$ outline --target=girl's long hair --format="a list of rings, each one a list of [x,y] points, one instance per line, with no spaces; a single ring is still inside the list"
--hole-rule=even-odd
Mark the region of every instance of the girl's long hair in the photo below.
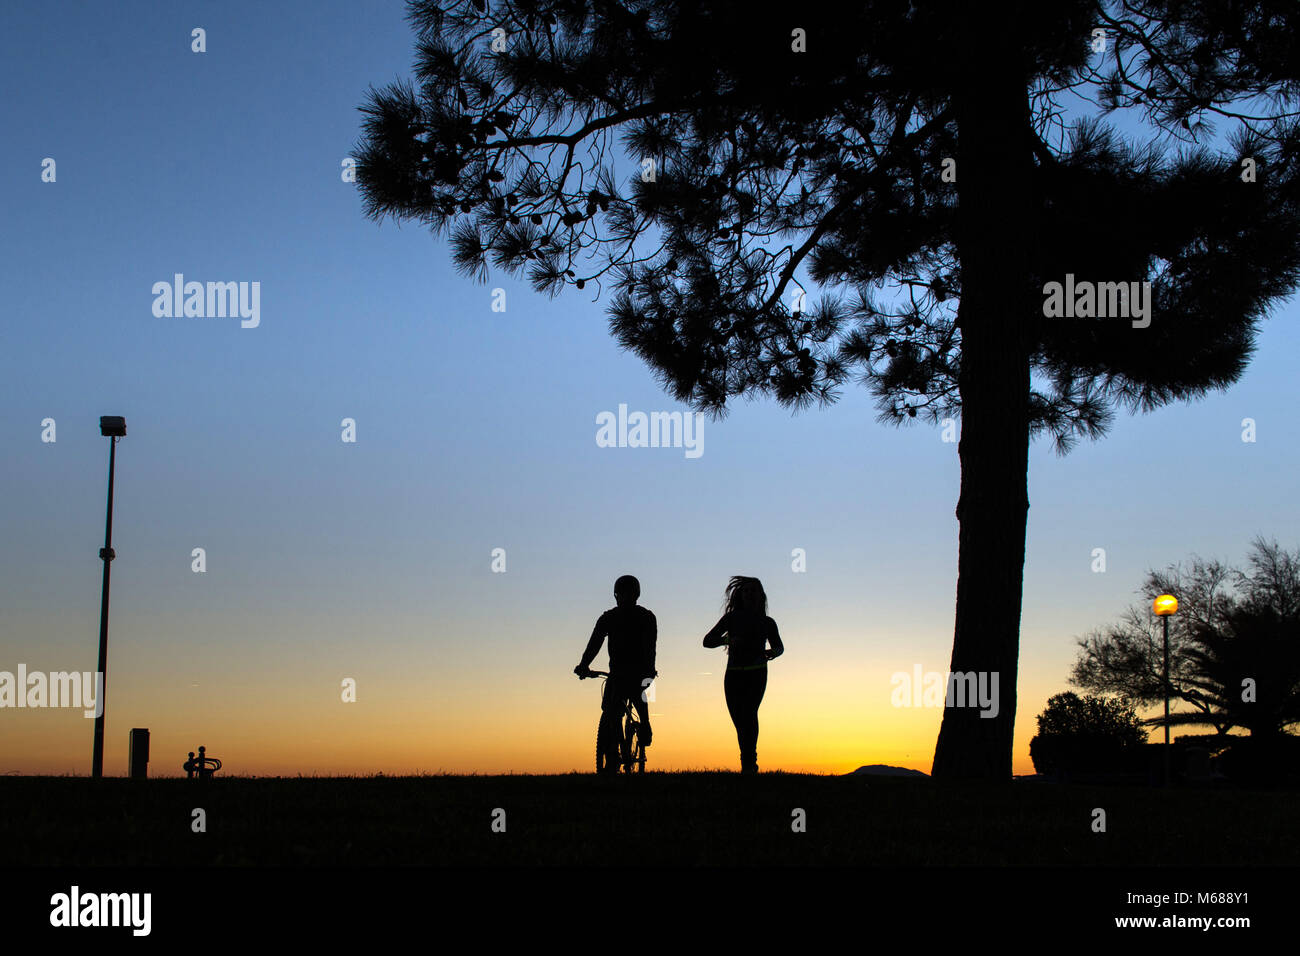
[[[724,604],[726,613],[731,613],[742,609],[742,603],[741,592],[745,586],[751,584],[757,587],[762,597],[762,612],[766,617],[767,611],[767,597],[760,580],[754,577],[736,575],[731,578],[726,588]]]

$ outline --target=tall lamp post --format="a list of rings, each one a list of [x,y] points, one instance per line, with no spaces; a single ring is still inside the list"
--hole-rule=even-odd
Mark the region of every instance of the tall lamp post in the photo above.
[[[1164,722],[1164,785],[1168,787],[1169,777],[1170,727],[1169,723],[1170,705],[1169,661],[1169,638],[1168,625],[1169,617],[1178,611],[1178,603],[1176,597],[1170,594],[1161,594],[1153,600],[1153,613],[1163,620],[1163,670]]]
[[[111,545],[114,489],[115,450],[117,439],[126,435],[125,419],[120,416],[101,416],[100,421],[101,436],[110,437],[110,454],[105,543],[99,554],[103,562],[103,569],[98,659],[98,671],[101,681],[98,691],[97,709],[98,713],[95,719],[92,767],[92,777],[97,779],[103,776],[103,754],[106,684],[107,645],[110,577],[111,562],[115,555]]]

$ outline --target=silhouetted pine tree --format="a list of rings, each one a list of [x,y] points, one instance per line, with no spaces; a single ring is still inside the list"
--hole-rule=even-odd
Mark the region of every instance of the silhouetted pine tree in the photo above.
[[[456,264],[482,278],[489,264],[528,277],[539,291],[609,283],[611,333],[647,361],[677,399],[719,414],[732,396],[767,394],[792,407],[833,400],[853,377],[872,389],[886,421],[962,417],[959,568],[952,671],[999,671],[1003,697],[996,720],[971,707],[946,709],[933,763],[935,776],[1008,778],[1011,764],[1031,434],[1050,434],[1061,448],[1104,432],[1116,405],[1144,411],[1232,384],[1247,364],[1258,319],[1296,284],[1299,265],[1295,122],[1295,9],[1267,2],[1256,12],[1209,2],[1059,2],[794,4],[757,0],[415,0],[409,10],[417,35],[416,80],[370,91],[356,170],[369,216],[415,220],[449,232]],[[1084,281],[1152,281],[1152,323],[1044,317],[1044,285],[1070,274]],[[1100,122],[1112,109],[1141,115],[1153,123],[1151,140],[1131,145]],[[1201,145],[1218,119],[1234,124],[1232,141],[1217,152]],[[1091,109],[1079,93],[1099,99],[1095,114],[1075,122],[1066,109]],[[1093,29],[1110,30],[1104,53],[1092,49]],[[1254,182],[1242,181],[1245,157],[1254,160]]]

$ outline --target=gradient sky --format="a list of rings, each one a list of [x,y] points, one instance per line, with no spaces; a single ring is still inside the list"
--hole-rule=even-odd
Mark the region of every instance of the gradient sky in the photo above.
[[[948,668],[957,554],[958,455],[936,428],[881,426],[866,391],[850,387],[836,407],[793,414],[770,401],[738,402],[725,422],[705,421],[700,458],[672,449],[597,448],[595,417],[604,410],[678,410],[641,361],[617,349],[591,288],[548,299],[496,271],[484,287],[453,272],[446,245],[419,228],[366,221],[355,186],[341,180],[366,88],[409,74],[413,40],[399,5],[327,2],[304,8],[252,3],[5,4],[0,14],[4,290],[0,496],[0,671],[95,669],[107,452],[97,416],[125,415],[129,432],[118,448],[105,772],[125,774],[129,728],[152,730],[152,775],[171,775],[200,743],[236,774],[590,771],[600,688],[570,673],[619,573],[636,573],[660,630],[653,768],[736,767],[738,749],[722,696],[723,651],[701,649],[731,573],[761,576],[788,651],[771,669],[758,755],[762,768],[841,773],[874,762],[929,770],[942,709],[891,707],[892,673]],[[1078,635],[1114,619],[1133,601],[1146,571],[1198,554],[1240,562],[1254,534],[1300,542],[1294,498],[1300,462],[1294,367],[1300,333],[1294,301],[1266,321],[1252,367],[1231,391],[1134,419],[1122,413],[1109,437],[1059,458],[1045,442],[1033,446],[1014,770],[1027,774],[1034,718],[1066,682]],[[74,710],[0,710],[0,773],[89,773],[93,722]],[[237,319],[155,318],[151,286],[178,273],[190,280],[261,282],[261,326],[244,330]],[[207,53],[190,52],[192,28],[207,30]],[[506,549],[507,573],[491,573],[491,550]],[[806,549],[807,573],[791,572],[791,549]],[[339,440],[344,417],[357,420],[356,444]],[[43,158],[57,160],[57,183],[40,181]],[[358,702],[341,702],[340,682],[356,679]],[[206,548],[207,573],[191,572],[193,548]],[[1090,571],[1095,547],[1107,549],[1107,573]],[[1258,441],[1241,441],[1242,418],[1257,420]],[[57,442],[40,441],[44,418],[57,421]],[[491,311],[494,287],[506,289],[506,312]]]

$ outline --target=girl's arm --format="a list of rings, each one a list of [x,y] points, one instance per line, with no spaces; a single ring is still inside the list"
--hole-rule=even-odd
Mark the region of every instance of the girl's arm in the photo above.
[[[784,650],[777,626],[773,619],[768,618],[769,630],[768,641],[771,647],[767,655],[769,660],[773,659],[782,655]]]
[[[724,645],[726,641],[723,635],[727,632],[729,621],[728,615],[724,614],[717,623],[704,637],[703,644],[704,648],[712,648]]]

